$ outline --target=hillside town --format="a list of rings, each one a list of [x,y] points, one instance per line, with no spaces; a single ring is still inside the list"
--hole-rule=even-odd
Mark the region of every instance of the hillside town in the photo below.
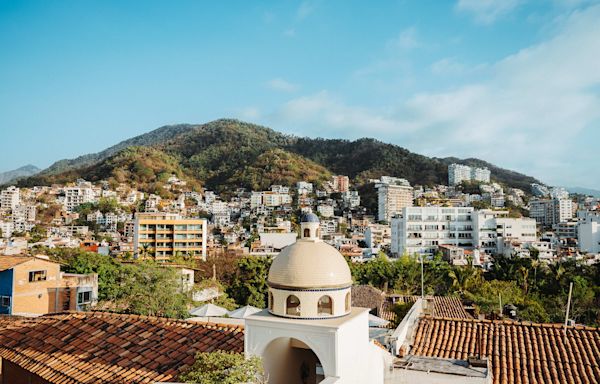
[[[242,189],[220,195],[208,190],[194,191],[175,175],[170,177],[164,187],[174,198],[138,191],[135,185],[122,184],[113,187],[104,182],[93,183],[83,180],[65,185],[37,186],[30,188],[6,187],[0,192],[1,230],[0,251],[3,255],[32,254],[36,248],[79,247],[106,255],[136,259],[150,257],[158,261],[166,261],[179,254],[203,260],[210,254],[229,251],[239,255],[273,256],[286,246],[295,242],[299,215],[313,211],[321,219],[321,238],[355,262],[366,262],[382,253],[393,259],[405,254],[432,256],[439,252],[452,264],[463,265],[469,261],[487,270],[491,267],[492,256],[502,254],[508,257],[529,257],[533,249],[541,261],[552,263],[571,258],[595,263],[600,252],[599,199],[588,196],[571,195],[563,188],[532,184],[530,192],[506,187],[494,182],[489,170],[452,163],[448,168],[448,185],[413,186],[405,179],[385,175],[370,181],[372,191],[377,200],[376,212],[369,212],[361,203],[361,196],[353,187],[348,176],[338,175],[319,186],[300,180],[293,186],[274,185],[267,191],[249,191]],[[157,230],[167,229],[170,233],[156,234]]]

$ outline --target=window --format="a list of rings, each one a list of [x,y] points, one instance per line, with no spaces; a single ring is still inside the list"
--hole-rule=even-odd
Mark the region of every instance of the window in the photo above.
[[[269,310],[273,311],[273,297],[272,292],[269,291],[268,296],[268,302]]]
[[[318,304],[318,315],[332,315],[333,313],[333,305],[332,300],[330,296],[323,296],[319,299]]]
[[[30,271],[29,274],[29,282],[45,281],[46,279],[46,275],[47,271],[43,270],[41,271]]]
[[[9,296],[0,296],[0,306],[3,307],[10,307],[11,301],[11,297]]]
[[[310,237],[310,230],[309,228],[305,228],[304,231],[304,237],[306,238]]]
[[[301,305],[300,301],[296,296],[292,295],[289,295],[286,301],[286,314],[292,316],[300,316],[301,312]]]
[[[345,308],[346,312],[350,311],[351,307],[351,295],[349,291],[346,295],[345,300]]]
[[[91,298],[92,292],[90,291],[85,291],[83,292],[79,292],[78,295],[77,300],[77,304],[80,305],[90,304],[91,302]]]

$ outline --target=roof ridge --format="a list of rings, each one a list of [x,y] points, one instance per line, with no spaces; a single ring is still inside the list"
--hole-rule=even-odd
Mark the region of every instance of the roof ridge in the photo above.
[[[505,325],[517,325],[544,328],[552,328],[561,329],[565,327],[565,325],[560,323],[543,323],[528,321],[516,321],[505,319],[486,319],[464,318],[440,316],[428,315],[422,315],[421,318],[434,320],[455,321],[479,323],[504,324]],[[572,329],[596,331],[600,330],[600,327],[596,327],[584,325],[579,325],[566,325],[567,329]]]

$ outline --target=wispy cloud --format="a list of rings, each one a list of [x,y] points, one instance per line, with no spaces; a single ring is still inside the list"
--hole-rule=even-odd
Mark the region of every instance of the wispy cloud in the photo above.
[[[400,32],[398,36],[392,39],[387,42],[387,47],[392,50],[397,49],[401,49],[406,50],[418,47],[420,44],[418,40],[417,31],[415,27],[410,27]]]
[[[268,117],[274,126],[284,126],[314,135],[343,135],[347,137],[376,136],[383,140],[399,143],[413,150],[436,156],[476,156],[507,167],[524,171],[551,183],[589,184],[590,180],[600,186],[600,169],[576,173],[572,156],[577,156],[577,164],[592,164],[597,161],[592,153],[578,150],[584,135],[598,135],[595,128],[600,122],[600,34],[600,6],[595,6],[571,14],[554,37],[515,53],[486,67],[487,79],[441,92],[423,92],[378,108],[349,104],[332,93],[324,91],[290,100]],[[462,68],[450,58],[431,66],[440,72]]]
[[[499,18],[508,14],[517,8],[524,0],[458,0],[456,7],[457,11],[468,13],[474,17],[475,21],[481,24],[492,24]]]
[[[296,84],[291,83],[281,78],[275,78],[270,80],[266,83],[267,87],[273,90],[285,92],[294,92],[298,90],[299,86]]]
[[[305,19],[315,11],[316,7],[315,3],[311,1],[303,1],[298,8],[296,12],[296,15],[299,20]]]

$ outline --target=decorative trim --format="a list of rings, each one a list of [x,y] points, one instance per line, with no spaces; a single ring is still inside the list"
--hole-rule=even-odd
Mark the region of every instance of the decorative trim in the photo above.
[[[345,314],[332,316],[322,317],[311,317],[297,316],[293,316],[278,314],[270,310],[269,309],[269,313],[276,317],[289,319],[306,320],[321,320],[334,319],[344,317],[350,314],[352,312],[350,311],[343,313]]]
[[[277,289],[281,290],[301,292],[312,292],[335,291],[339,291],[351,288],[352,284],[342,286],[334,287],[330,287],[304,288],[293,287],[272,283],[268,282],[267,284],[269,288]]]

